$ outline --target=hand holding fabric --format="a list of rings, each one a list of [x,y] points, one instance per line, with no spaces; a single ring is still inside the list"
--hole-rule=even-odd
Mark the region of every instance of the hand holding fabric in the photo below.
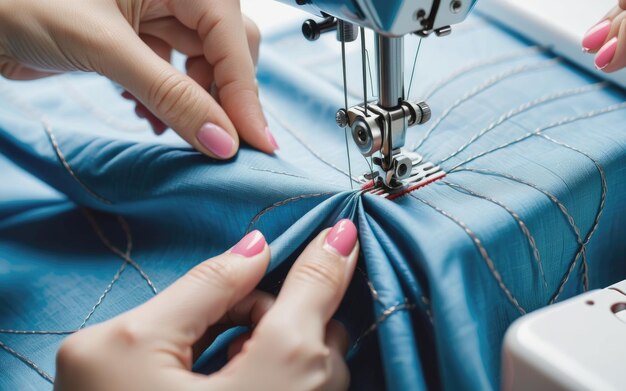
[[[68,71],[95,71],[120,84],[144,106],[138,106],[138,113],[150,120],[157,134],[169,126],[196,149],[210,156],[221,159],[231,158],[238,149],[240,137],[254,147],[270,154],[278,148],[268,128],[258,99],[255,78],[254,62],[258,54],[259,32],[255,25],[242,16],[238,0],[68,0],[57,1],[21,0],[0,0],[0,74],[10,79],[20,80],[37,78]],[[173,48],[187,56],[187,75],[177,71],[169,62]]]
[[[338,307],[352,277],[358,256],[357,230],[351,221],[342,220],[331,230],[326,230],[311,242],[292,267],[277,298],[254,289],[263,276],[270,260],[270,251],[261,233],[257,231],[250,233],[229,251],[197,266],[159,295],[137,308],[108,321],[85,329],[67,338],[58,352],[55,390],[208,390],[281,390],[286,389],[309,390],[346,390],[349,383],[349,373],[343,358],[348,344],[346,329],[331,318]],[[193,361],[222,331],[236,325],[249,325],[253,330],[232,342],[229,350],[230,360],[226,366],[215,374],[207,376],[190,372]]]

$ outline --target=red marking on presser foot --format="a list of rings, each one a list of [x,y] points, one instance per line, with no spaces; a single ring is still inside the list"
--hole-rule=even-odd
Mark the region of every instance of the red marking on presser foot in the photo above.
[[[428,162],[422,162],[422,163],[414,166],[412,170],[412,175],[402,181],[402,186],[396,189],[390,189],[380,184],[376,184],[375,179],[369,181],[363,184],[361,188],[364,193],[381,196],[390,200],[394,200],[436,181],[446,176],[446,174],[440,167]]]

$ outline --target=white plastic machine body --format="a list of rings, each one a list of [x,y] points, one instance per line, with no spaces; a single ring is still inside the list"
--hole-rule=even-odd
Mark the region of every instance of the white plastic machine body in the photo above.
[[[591,291],[568,300],[542,309],[525,316],[514,322],[506,333],[503,350],[502,369],[502,390],[626,390],[626,280],[605,289]]]

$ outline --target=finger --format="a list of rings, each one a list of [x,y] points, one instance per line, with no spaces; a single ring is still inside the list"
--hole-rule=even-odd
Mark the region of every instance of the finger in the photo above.
[[[193,348],[195,357],[204,352],[217,337],[224,331],[236,326],[247,326],[254,327],[269,310],[273,304],[275,300],[274,296],[270,294],[256,290],[231,308],[227,312],[215,325],[210,327],[204,335],[194,344]]]
[[[336,349],[330,349],[330,354],[328,367],[330,372],[329,377],[322,389],[335,391],[340,390],[348,390],[350,383],[350,373],[342,353]]]
[[[624,15],[624,11],[619,7],[615,7],[599,22],[593,26],[586,32],[582,42],[583,50],[590,53],[595,53],[615,34],[620,23]]]
[[[184,276],[154,298],[138,308],[134,314],[145,323],[158,325],[164,336],[173,339],[180,338],[176,342],[184,346],[190,346],[206,333],[207,328],[217,322],[232,308],[252,291],[262,278],[269,262],[270,251],[261,232],[255,231],[247,235],[228,252],[206,261],[195,267]]]
[[[203,47],[202,42],[197,34],[197,32],[188,28],[173,17],[165,17],[146,22],[141,24],[138,31],[142,35],[149,35],[158,38],[185,55],[192,57],[198,56],[203,54]]]
[[[259,51],[261,39],[261,34],[259,29],[257,25],[249,18],[245,15],[243,15],[243,19],[246,33],[249,50],[254,64],[256,65],[258,61],[259,55]]]
[[[209,92],[212,84],[214,80],[213,73],[213,68],[206,60],[203,56],[198,56],[194,57],[189,57],[186,61],[186,71],[188,76],[194,80],[204,89]]]
[[[331,320],[328,324],[326,328],[326,334],[325,343],[329,348],[334,349],[339,352],[341,356],[345,355],[347,353],[349,342],[349,335],[345,327],[340,322],[335,320]]]
[[[619,0],[619,7],[624,10],[626,10],[626,0]]]
[[[14,61],[13,60],[5,59],[0,56],[0,75],[10,80],[32,80],[54,75],[57,74],[52,72],[47,72],[35,70],[25,67]]]
[[[597,68],[607,73],[611,73],[626,67],[626,18],[623,18],[620,24],[616,35],[607,42],[597,53],[595,59],[595,64]]]
[[[116,27],[117,41],[101,43],[105,54],[101,56],[97,69],[106,76],[115,81],[135,96],[153,113],[196,149],[210,156],[220,159],[232,158],[238,147],[238,136],[232,123],[224,111],[206,91],[190,78],[178,71],[152,51],[134,32],[130,26],[121,23]]]
[[[282,321],[286,320],[296,328],[312,328],[321,334],[339,305],[354,271],[358,254],[357,231],[353,223],[349,220],[341,220],[330,230],[325,230],[312,241],[296,261],[288,274],[274,306],[265,317],[270,319],[275,318]]]
[[[140,34],[140,38],[160,57],[167,62],[171,62],[172,49],[171,45],[164,41],[156,37]],[[141,113],[140,117],[145,119],[150,123],[151,127],[156,135],[161,135],[167,130],[167,126],[155,115],[151,112],[139,101],[133,97],[136,102],[136,111],[138,115]]]
[[[244,24],[238,1],[231,1],[209,0],[205,1],[191,0],[183,0],[168,3],[171,11],[179,20],[189,28],[197,31],[204,45],[204,54],[208,62],[214,66],[214,75],[222,106],[236,127],[241,138],[256,148],[268,153],[271,153],[278,148],[267,126],[256,91],[254,66],[249,49],[246,35],[238,32],[244,32]]]
[[[236,338],[229,346],[227,352],[227,356],[228,360],[230,360],[242,351],[243,345],[252,337],[252,332],[246,332]]]

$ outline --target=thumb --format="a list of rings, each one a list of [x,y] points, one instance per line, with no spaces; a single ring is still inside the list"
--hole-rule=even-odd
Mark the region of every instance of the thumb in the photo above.
[[[216,323],[236,304],[250,294],[263,277],[270,259],[270,251],[262,234],[258,231],[253,231],[247,235],[229,251],[199,264],[161,293],[135,310],[135,314],[147,324],[157,324],[168,338],[181,338],[177,342],[182,346],[190,346],[204,335],[208,327]]]
[[[212,96],[192,79],[179,71],[155,53],[142,41],[128,24],[124,22],[117,31],[118,37],[101,60],[101,73],[120,84],[140,101],[154,114],[196,149],[205,154],[218,159],[228,159],[237,152],[239,141],[235,127],[225,112]]]

